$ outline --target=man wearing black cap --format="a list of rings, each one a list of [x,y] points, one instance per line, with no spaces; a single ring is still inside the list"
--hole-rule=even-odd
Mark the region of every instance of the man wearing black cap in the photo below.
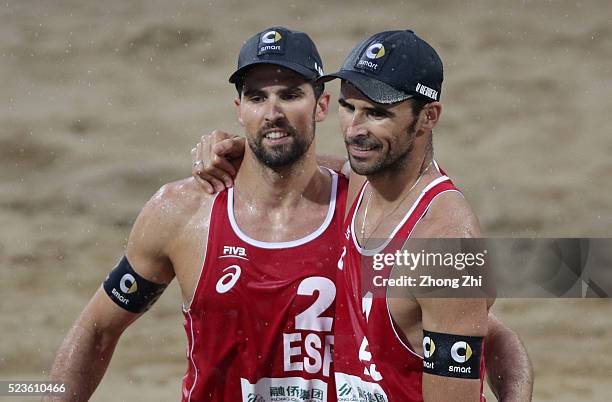
[[[482,391],[481,368],[482,339],[487,332],[487,300],[477,299],[448,301],[436,299],[397,298],[387,301],[384,297],[362,298],[364,289],[355,289],[354,284],[359,282],[363,262],[372,251],[365,246],[383,250],[385,244],[370,244],[367,239],[395,237],[402,245],[407,237],[477,237],[480,233],[478,222],[465,200],[433,159],[432,131],[440,117],[443,106],[439,103],[443,76],[442,64],[435,50],[411,31],[394,31],[377,34],[359,44],[347,58],[339,72],[323,77],[320,81],[343,78],[340,106],[341,123],[353,172],[367,176],[368,184],[362,187],[363,177],[351,176],[351,187],[361,190],[343,232],[348,240],[339,263],[340,271],[336,329],[335,364],[339,400],[360,400],[361,394],[382,400],[478,400]],[[532,386],[529,360],[519,343],[502,341],[502,334],[506,329],[495,318],[490,318],[487,340],[491,362],[488,374],[504,372],[503,384],[497,374],[491,379],[494,391],[501,400],[529,400]],[[221,143],[226,151],[240,155],[241,149],[238,141]],[[213,185],[214,171],[209,168],[195,170]],[[501,363],[500,356],[513,358],[511,362]],[[441,346],[448,345],[451,350],[456,343],[455,354]],[[196,163],[202,154],[200,146],[196,156]],[[511,375],[515,366],[518,376]],[[505,332],[506,339],[514,336]],[[216,187],[224,185],[219,180]]]
[[[433,158],[432,130],[436,127],[442,112],[441,95],[443,76],[442,62],[434,49],[410,30],[378,33],[358,44],[351,52],[338,72],[325,76],[320,81],[342,78],[339,115],[352,171],[367,178],[348,213],[345,229],[347,239],[341,262],[343,269],[337,279],[338,289],[335,358],[336,379],[339,401],[350,401],[361,392],[383,400],[424,401],[476,401],[482,398],[484,338],[487,334],[488,309],[492,301],[486,298],[434,298],[409,287],[429,287],[418,275],[419,281],[405,286],[399,297],[393,297],[390,282],[401,269],[399,259],[375,268],[379,282],[368,282],[373,265],[379,256],[393,255],[399,249],[418,253],[422,248],[411,247],[412,239],[461,238],[480,237],[479,222],[465,199]],[[432,274],[425,269],[416,272]]]
[[[109,275],[70,331],[59,350],[51,372],[51,380],[65,383],[69,394],[47,400],[88,400],[104,374],[120,335],[136,319],[150,307],[175,275],[183,294],[188,364],[182,387],[182,401],[336,401],[332,361],[335,290],[334,278],[341,246],[338,241],[343,221],[347,187],[346,179],[332,171],[318,166],[313,144],[316,123],[327,116],[329,97],[314,81],[322,75],[322,63],[314,43],[306,34],[281,27],[272,27],[253,36],[242,46],[237,70],[229,80],[236,85],[239,94],[235,102],[239,122],[244,128],[248,144],[234,187],[215,196],[207,193],[191,178],[167,184],[154,195],[138,216],[129,238],[126,255]]]

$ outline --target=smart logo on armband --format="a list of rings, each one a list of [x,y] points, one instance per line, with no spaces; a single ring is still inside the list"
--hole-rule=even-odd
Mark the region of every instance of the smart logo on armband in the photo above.
[[[480,378],[480,367],[483,337],[465,336],[432,332],[424,330],[423,347],[423,369],[424,373],[442,376],[470,379],[476,379]]]
[[[120,287],[121,291],[125,294],[130,294],[136,292],[138,288],[136,280],[133,275],[129,274],[125,274],[122,278],[120,282]]]
[[[424,357],[426,358],[430,358],[433,354],[435,350],[435,344],[431,338],[427,336],[423,338],[423,347]]]
[[[112,294],[118,301],[127,306],[130,300],[122,295],[126,295],[132,294],[137,291],[138,287],[137,282],[135,278],[132,274],[126,273],[121,278],[119,284],[119,288],[123,294],[120,294],[114,286],[111,291]]]
[[[142,277],[136,273],[125,256],[124,256],[114,269],[107,276],[102,286],[109,297],[119,306],[133,313],[141,313],[149,309],[161,295],[167,286],[167,284],[160,284],[152,282]]]
[[[467,342],[461,341],[454,344],[451,349],[451,357],[458,363],[464,363],[468,361],[472,355],[472,350],[470,346]]]

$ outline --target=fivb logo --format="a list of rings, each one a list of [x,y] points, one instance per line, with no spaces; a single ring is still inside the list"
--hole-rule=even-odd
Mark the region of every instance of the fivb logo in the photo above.
[[[245,248],[236,246],[224,245],[223,248],[223,254],[224,256],[245,257],[247,256]]]
[[[261,35],[260,39],[259,50],[258,54],[260,55],[266,53],[283,53],[281,41],[283,37],[281,33],[275,30],[271,30],[266,32]]]
[[[385,47],[381,42],[376,42],[369,45],[366,49],[357,63],[355,67],[357,68],[366,69],[374,72],[378,72],[382,68],[382,64],[385,59],[386,51]]]

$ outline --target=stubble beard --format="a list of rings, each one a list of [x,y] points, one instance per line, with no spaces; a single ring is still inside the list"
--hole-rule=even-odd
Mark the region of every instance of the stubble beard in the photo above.
[[[415,135],[416,119],[408,128],[406,134],[411,140],[408,146],[403,150],[397,153],[392,152],[392,150],[388,150],[386,154],[382,155],[375,161],[368,165],[361,165],[357,162],[353,160],[349,153],[349,159],[352,170],[359,175],[368,176],[374,176],[401,169],[407,164],[415,148]]]
[[[299,134],[297,129],[284,119],[278,120],[272,124],[266,125],[258,130],[255,137],[248,137],[247,141],[251,150],[260,163],[270,168],[275,169],[286,167],[294,164],[301,160],[310,147],[314,139],[315,129],[315,120],[313,115],[310,132],[303,135]],[[263,132],[274,128],[277,128],[287,132],[291,139],[288,143],[272,147],[268,147],[263,144],[264,135]]]

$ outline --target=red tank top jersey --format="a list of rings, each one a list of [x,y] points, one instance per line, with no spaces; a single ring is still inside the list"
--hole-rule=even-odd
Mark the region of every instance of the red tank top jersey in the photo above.
[[[354,226],[354,217],[362,200],[366,184],[352,206],[346,219],[344,235],[345,245],[338,265],[335,334],[334,361],[337,396],[339,402],[361,402],[372,401],[413,402],[422,401],[422,382],[423,358],[412,350],[403,334],[396,332],[385,297],[380,296],[374,297],[362,287],[362,270],[372,266],[373,255],[378,253],[393,252],[401,247],[437,196],[447,191],[458,191],[449,178],[444,175],[430,183],[421,193],[404,218],[392,233],[387,243],[374,250],[368,250],[361,248],[355,237]],[[375,272],[385,278],[389,278],[391,267]],[[481,395],[484,366],[481,361]]]
[[[188,367],[182,386],[182,402],[241,401],[245,402],[290,401],[329,402],[336,400],[332,364],[333,330],[336,291],[335,278],[342,242],[341,233],[346,201],[347,181],[343,176],[330,171],[332,176],[332,190],[328,212],[323,224],[314,232],[300,240],[278,243],[267,243],[252,239],[242,232],[236,223],[233,211],[233,188],[218,194],[213,204],[205,259],[192,302],[184,311],[186,332],[188,339],[187,353]]]

